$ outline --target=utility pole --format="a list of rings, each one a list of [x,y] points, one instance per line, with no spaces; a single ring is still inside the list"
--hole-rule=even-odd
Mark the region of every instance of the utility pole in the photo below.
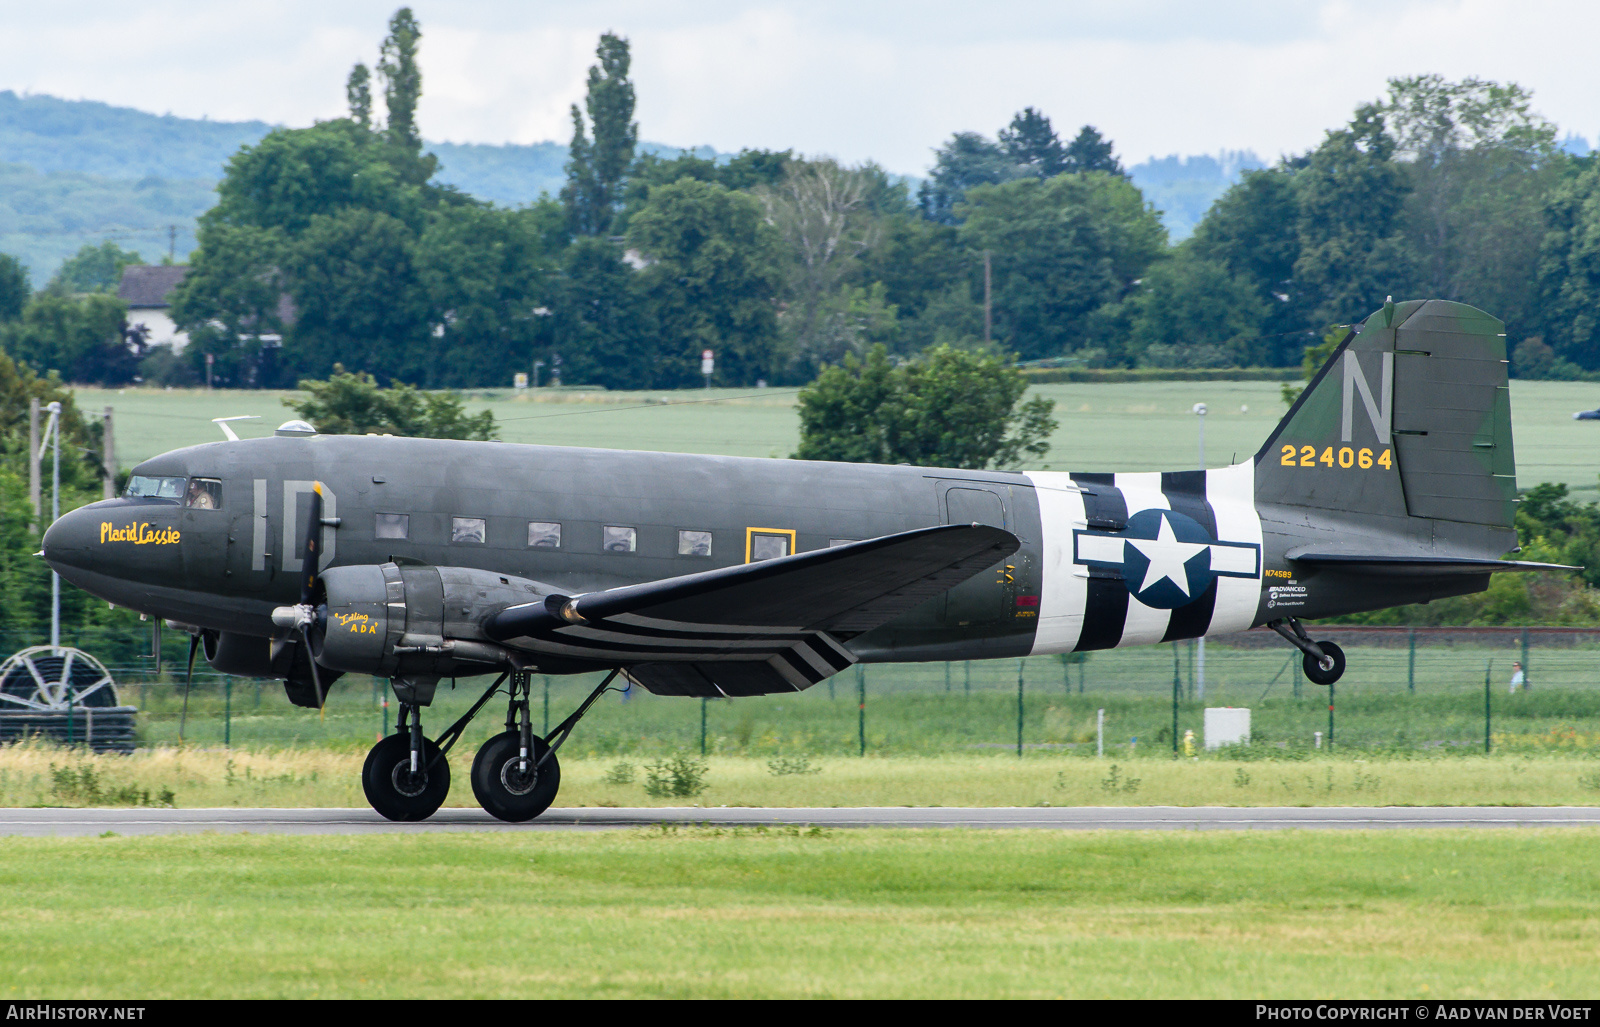
[[[44,408],[50,415],[45,430],[45,441],[31,455],[31,462],[34,468],[33,478],[38,476],[38,465],[43,456],[43,446],[53,440],[53,468],[52,475],[53,491],[51,524],[59,519],[60,445],[60,422],[61,404],[53,401]],[[52,604],[51,649],[59,649],[60,578],[56,572],[52,570]],[[33,406],[37,409],[36,399]]]
[[[103,427],[103,499],[113,499],[116,495],[116,478],[117,468],[115,454],[113,422],[113,408],[109,405],[105,409]]]
[[[177,230],[177,225],[169,225],[168,229],[169,239],[169,264],[175,263],[175,242]]]
[[[983,254],[984,260],[984,339],[987,344],[992,341],[992,270],[991,251],[985,250]]]
[[[40,441],[40,405],[37,396],[29,399],[29,498],[33,521],[30,525],[30,532],[38,531],[38,523],[41,513],[41,489],[39,459],[41,454]]]

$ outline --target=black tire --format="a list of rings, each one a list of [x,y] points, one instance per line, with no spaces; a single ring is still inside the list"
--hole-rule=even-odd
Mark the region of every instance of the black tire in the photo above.
[[[556,756],[552,754],[536,770],[526,775],[519,771],[521,746],[518,731],[506,731],[489,739],[478,751],[472,767],[471,780],[473,791],[483,809],[500,820],[516,823],[528,821],[543,813],[553,802],[559,789],[560,769]],[[544,740],[534,735],[528,763],[537,763],[550,750]]]
[[[1309,654],[1303,655],[1303,667],[1306,677],[1315,684],[1326,686],[1331,685],[1342,677],[1346,664],[1346,658],[1341,648],[1330,641],[1320,641],[1316,643],[1332,661],[1331,669],[1323,670],[1317,659]]]
[[[446,759],[435,759],[440,750],[432,740],[425,739],[422,754],[423,766],[421,782],[410,780],[410,744],[408,735],[394,734],[384,738],[373,747],[365,762],[362,775],[363,788],[369,804],[381,815],[393,821],[412,822],[425,820],[439,809],[449,792],[451,774]]]

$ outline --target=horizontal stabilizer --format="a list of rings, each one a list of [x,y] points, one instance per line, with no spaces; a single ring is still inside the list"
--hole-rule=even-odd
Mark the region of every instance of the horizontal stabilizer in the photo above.
[[[1380,554],[1333,551],[1313,551],[1308,548],[1286,552],[1287,558],[1297,563],[1392,574],[1432,576],[1437,575],[1472,574],[1519,571],[1572,571],[1582,569],[1575,566],[1531,562],[1436,555],[1424,555],[1397,553]]]

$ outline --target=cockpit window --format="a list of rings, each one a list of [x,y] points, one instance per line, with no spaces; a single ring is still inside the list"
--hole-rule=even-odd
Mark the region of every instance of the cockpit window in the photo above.
[[[183,498],[186,479],[182,477],[159,477],[134,475],[129,479],[124,495],[129,498],[138,498],[159,499],[177,502]]]
[[[190,480],[185,500],[185,506],[194,509],[220,509],[222,500],[220,480],[196,477]]]

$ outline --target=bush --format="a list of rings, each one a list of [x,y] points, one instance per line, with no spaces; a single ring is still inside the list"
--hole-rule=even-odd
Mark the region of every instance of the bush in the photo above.
[[[704,780],[708,767],[704,760],[691,758],[680,754],[667,759],[655,761],[645,766],[646,774],[645,789],[648,795],[658,798],[690,798],[701,794],[707,786]]]

